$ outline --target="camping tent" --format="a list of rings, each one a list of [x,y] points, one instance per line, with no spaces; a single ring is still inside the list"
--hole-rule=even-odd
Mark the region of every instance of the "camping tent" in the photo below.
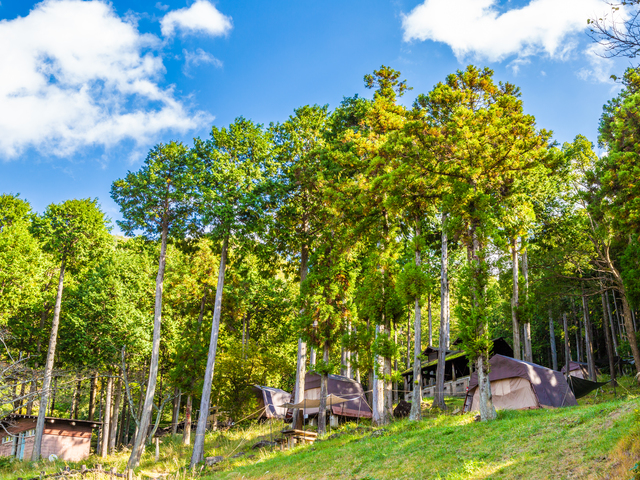
[[[359,417],[372,418],[372,412],[366,401],[363,389],[361,384],[347,377],[329,374],[328,376],[327,389],[327,395],[333,395],[349,400],[345,403],[335,404],[330,407],[333,414],[348,417]],[[308,400],[318,400],[320,397],[320,385],[321,375],[311,371],[305,375],[305,393],[304,398]],[[314,415],[318,413],[318,408],[305,408],[303,413]],[[292,413],[290,409],[286,416],[291,419]],[[295,399],[295,390],[290,398]]]
[[[260,407],[266,407],[259,418],[277,418],[284,419],[284,418],[288,409],[280,407],[291,400],[291,395],[283,390],[275,388],[263,386],[254,385],[253,390],[256,395]]]
[[[569,369],[570,375],[578,378],[585,379],[589,379],[588,367],[588,363],[572,361],[571,360]],[[562,373],[565,373],[566,369],[566,366],[563,366],[561,370]],[[599,374],[599,371],[596,367],[596,374]]]
[[[545,367],[500,355],[494,355],[490,360],[490,379],[493,404],[498,409],[519,409],[548,407],[577,406],[576,399],[565,378],[561,373]],[[465,412],[479,410],[479,394],[477,372],[473,372],[470,380],[464,408]]]

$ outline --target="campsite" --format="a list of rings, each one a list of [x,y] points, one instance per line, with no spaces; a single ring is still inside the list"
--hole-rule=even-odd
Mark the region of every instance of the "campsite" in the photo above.
[[[380,479],[640,479],[640,62],[640,0],[405,0],[304,2],[204,0],[9,0],[0,2],[0,56],[7,67],[0,83],[0,256],[0,480]]]

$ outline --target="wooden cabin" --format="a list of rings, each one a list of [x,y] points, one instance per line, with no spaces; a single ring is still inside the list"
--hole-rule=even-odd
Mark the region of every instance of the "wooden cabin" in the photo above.
[[[455,350],[455,347],[461,344],[459,339],[450,344],[452,349],[445,352],[445,381],[444,388],[445,396],[458,396],[465,397],[470,377],[472,372],[469,367],[469,360],[465,352],[460,350]],[[421,365],[423,396],[432,397],[435,393],[435,383],[439,348],[430,346],[423,351]],[[513,357],[513,350],[502,336],[493,340],[492,354],[499,354],[508,357]],[[403,372],[406,395],[405,399],[410,400],[411,395],[410,390],[413,383],[413,367]]]
[[[80,461],[89,456],[91,444],[92,430],[100,426],[100,422],[58,418],[46,417],[41,450],[41,457],[48,458],[52,453],[62,460],[73,461]],[[35,432],[37,416],[13,414],[3,418],[0,422],[0,456],[13,456],[21,460],[30,460],[35,440]]]

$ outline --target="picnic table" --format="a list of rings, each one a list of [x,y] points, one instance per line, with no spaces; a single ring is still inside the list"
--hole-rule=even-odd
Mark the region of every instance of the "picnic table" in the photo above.
[[[290,429],[288,430],[283,430],[282,433],[284,437],[283,441],[281,444],[281,448],[283,450],[285,443],[289,449],[299,443],[303,444],[310,443],[314,443],[317,438],[317,432],[295,429]]]

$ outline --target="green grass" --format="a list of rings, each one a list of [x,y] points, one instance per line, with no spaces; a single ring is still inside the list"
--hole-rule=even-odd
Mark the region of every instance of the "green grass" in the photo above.
[[[281,422],[249,425],[206,435],[205,456],[223,456],[226,460],[212,468],[204,467],[193,473],[186,470],[192,448],[181,445],[181,437],[163,439],[159,462],[154,461],[155,448],[148,448],[136,473],[141,477],[156,478],[162,473],[169,480],[199,477],[203,479],[318,479],[339,478],[363,480],[400,479],[471,479],[618,478],[631,479],[634,474],[630,470],[640,459],[640,412],[640,388],[629,379],[623,379],[623,386],[614,391],[608,387],[581,400],[578,407],[549,410],[517,411],[501,411],[497,421],[487,423],[475,422],[473,415],[451,414],[462,405],[462,399],[450,399],[447,414],[424,409],[425,419],[420,422],[398,421],[383,429],[374,429],[367,422],[346,424],[331,432],[325,440],[283,452],[269,448],[252,450],[252,446],[259,440],[272,440],[283,426]],[[123,472],[130,451],[125,450],[103,459],[94,456],[76,464],[65,462],[14,462],[9,465],[0,465],[0,480],[36,477],[40,471],[50,473],[66,466],[76,468],[83,464],[90,468],[97,464]]]

